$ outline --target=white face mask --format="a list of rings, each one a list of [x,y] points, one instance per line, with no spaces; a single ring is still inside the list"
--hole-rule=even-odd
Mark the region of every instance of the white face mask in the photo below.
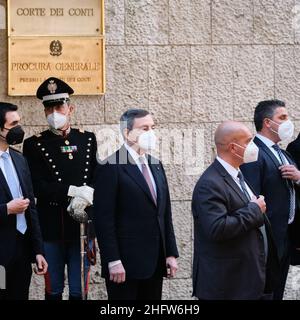
[[[247,163],[254,162],[258,160],[258,157],[259,149],[253,141],[252,141],[246,146],[248,147],[239,146],[241,145],[234,143],[238,146],[244,149],[245,149],[244,155],[243,158],[240,156],[236,154],[236,156],[241,157],[239,158],[243,159],[243,163]]]
[[[292,121],[290,120],[288,120],[280,124],[279,124],[274,121],[270,119],[270,121],[278,125],[278,132],[275,131],[271,128],[270,128],[272,132],[277,133],[281,141],[287,140],[292,138],[294,133],[294,125]]]
[[[63,128],[67,122],[67,116],[57,112],[53,112],[47,116],[47,121],[50,127],[51,127],[57,130]]]
[[[156,143],[156,138],[155,134],[153,130],[149,130],[142,133],[138,138],[138,144],[140,147],[142,149],[146,151],[155,149]]]

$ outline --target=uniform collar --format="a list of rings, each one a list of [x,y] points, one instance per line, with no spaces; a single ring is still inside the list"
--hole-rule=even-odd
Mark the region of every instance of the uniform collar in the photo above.
[[[69,126],[69,128],[65,131],[65,135],[63,131],[55,129],[51,127],[49,127],[49,130],[56,135],[63,136],[63,137],[67,136],[70,132],[71,130],[71,126]]]

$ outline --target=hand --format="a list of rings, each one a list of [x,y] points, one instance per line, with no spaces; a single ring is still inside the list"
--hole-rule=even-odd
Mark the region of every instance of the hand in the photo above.
[[[289,179],[296,182],[296,181],[300,180],[300,171],[293,165],[282,165],[284,166],[280,166],[279,169],[281,172],[283,178],[288,179]]]
[[[167,271],[168,271],[167,277],[169,278],[173,278],[175,275],[178,268],[177,262],[175,257],[171,256],[166,258]]]
[[[68,192],[68,196],[73,197],[80,197],[87,201],[90,204],[88,205],[92,205],[93,203],[93,197],[94,189],[88,186],[84,186],[78,187],[71,185],[70,186]]]
[[[89,202],[88,202],[84,199],[80,197],[73,197],[67,209],[68,212],[77,211],[84,211],[87,206],[89,206]]]
[[[36,267],[34,267],[34,272],[38,275],[42,275],[46,274],[48,269],[48,265],[45,259],[42,255],[38,254],[37,256],[36,254]]]
[[[266,204],[264,198],[264,196],[260,195],[258,198],[254,197],[251,200],[251,202],[253,202],[257,204],[260,208],[263,214],[264,213],[266,212]]]
[[[24,213],[28,207],[30,203],[30,200],[26,198],[26,199],[21,198],[17,198],[7,203],[7,213],[10,214],[17,214]]]
[[[125,270],[122,263],[120,261],[120,263],[110,268],[109,269],[110,276],[110,280],[116,283],[121,283],[125,282],[126,276]]]

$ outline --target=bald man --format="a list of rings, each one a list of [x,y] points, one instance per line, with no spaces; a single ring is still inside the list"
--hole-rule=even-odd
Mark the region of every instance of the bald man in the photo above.
[[[217,150],[217,156],[215,160],[202,175],[195,187],[192,202],[192,207],[194,222],[194,250],[193,273],[193,295],[203,300],[245,299],[250,300],[271,299],[274,286],[276,281],[278,266],[278,260],[269,224],[266,215],[266,204],[263,196],[256,195],[244,179],[239,169],[240,165],[246,162],[257,161],[258,149],[252,141],[252,135],[249,129],[241,123],[232,121],[227,121],[219,125],[215,133],[215,142]]]

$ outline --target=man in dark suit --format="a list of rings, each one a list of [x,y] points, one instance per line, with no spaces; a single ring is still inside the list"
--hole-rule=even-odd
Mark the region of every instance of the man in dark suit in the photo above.
[[[292,247],[291,260],[291,265],[300,265],[300,237],[297,236],[299,233],[300,214],[297,214],[295,218],[295,223],[292,224],[289,230],[293,245]],[[286,150],[291,155],[295,162],[297,166],[297,168],[300,168],[300,134],[299,134],[296,139],[289,144]],[[297,198],[300,199],[300,188],[295,188]],[[299,201],[298,204],[299,206]]]
[[[155,147],[154,123],[152,117],[147,111],[139,109],[132,109],[124,113],[121,118],[121,131],[126,143],[115,153],[98,166],[95,186],[94,205],[94,217],[95,229],[99,244],[102,266],[102,275],[106,281],[108,299],[119,300],[151,299],[157,300],[161,299],[163,276],[174,276],[177,269],[176,259],[178,255],[172,221],[171,206],[167,179],[161,162],[145,153]]]
[[[30,174],[28,166],[26,161],[20,153],[8,146],[23,142],[24,132],[19,124],[20,118],[17,112],[17,106],[7,103],[0,102],[0,265],[4,266],[6,273],[6,290],[0,290],[0,300],[27,300],[32,272],[31,266],[31,262],[36,262],[38,270],[36,270],[37,274],[45,274],[47,270],[47,263],[43,256],[43,246],[38,217],[35,205]]]
[[[220,124],[215,133],[215,142],[217,149],[217,157],[211,166],[203,173],[194,190],[192,202],[192,207],[194,222],[194,250],[193,273],[193,295],[203,300],[230,299],[265,299],[271,296],[276,276],[276,268],[277,258],[268,221],[265,216],[266,206],[263,196],[256,196],[250,186],[244,179],[239,169],[242,163],[256,160],[258,151],[252,141],[252,134],[246,126],[238,122],[228,121]]]
[[[278,142],[291,138],[293,134],[293,125],[289,119],[287,111],[284,102],[277,100],[267,100],[259,102],[255,110],[254,118],[257,134],[254,140],[260,151],[258,161],[243,165],[241,169],[244,175],[254,189],[256,193],[264,195],[267,206],[267,215],[270,221],[272,228],[280,262],[280,277],[278,285],[274,292],[274,300],[282,300],[290,262],[291,240],[289,230],[295,226],[298,208],[297,199],[295,192],[300,181],[300,173],[290,155],[278,147]],[[299,223],[298,225],[298,239],[299,237]]]

